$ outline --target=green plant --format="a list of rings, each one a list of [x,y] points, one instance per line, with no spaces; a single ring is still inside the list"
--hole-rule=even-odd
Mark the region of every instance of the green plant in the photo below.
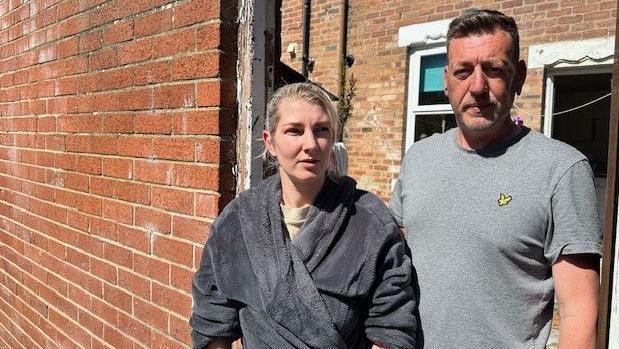
[[[356,84],[356,79],[353,73],[350,74],[348,78],[345,77],[346,73],[346,69],[342,69],[343,73],[342,74],[345,79],[345,83],[343,86],[344,91],[340,91],[340,96],[342,96],[338,102],[338,115],[340,119],[341,123],[340,131],[338,137],[338,141],[342,141],[343,139],[345,125],[352,115],[353,111],[353,106],[352,102],[357,93]]]

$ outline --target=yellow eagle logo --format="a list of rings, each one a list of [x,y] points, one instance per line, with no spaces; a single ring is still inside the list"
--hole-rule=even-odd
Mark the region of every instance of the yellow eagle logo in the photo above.
[[[500,207],[503,206],[508,205],[512,199],[512,197],[508,195],[501,193],[498,200],[498,204]]]

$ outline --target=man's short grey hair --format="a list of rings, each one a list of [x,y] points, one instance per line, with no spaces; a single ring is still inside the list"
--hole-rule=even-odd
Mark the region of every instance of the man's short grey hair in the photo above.
[[[449,25],[447,36],[447,46],[449,49],[449,44],[452,39],[467,37],[474,35],[489,34],[493,33],[498,29],[502,30],[508,33],[512,40],[512,54],[513,64],[519,61],[519,35],[516,23],[513,18],[495,10],[479,9],[473,9],[466,12],[462,15],[454,19]]]

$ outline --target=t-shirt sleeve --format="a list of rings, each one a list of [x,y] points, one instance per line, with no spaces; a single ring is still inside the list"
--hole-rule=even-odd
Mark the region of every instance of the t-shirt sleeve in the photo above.
[[[391,214],[396,221],[399,227],[403,227],[402,200],[401,192],[402,190],[402,184],[400,178],[398,177],[395,184],[393,191],[392,191],[390,200],[389,207]]]
[[[548,230],[545,248],[545,257],[553,265],[561,255],[584,254],[594,254],[601,255],[601,232],[596,193],[592,170],[585,159],[574,164],[565,172],[556,185],[551,198],[551,211],[552,221]]]

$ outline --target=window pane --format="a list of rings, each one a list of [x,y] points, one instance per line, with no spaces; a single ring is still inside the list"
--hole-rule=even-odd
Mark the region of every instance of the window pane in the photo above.
[[[441,54],[421,56],[420,69],[419,104],[420,105],[447,104],[448,101],[443,92],[444,86],[443,82],[444,70],[446,63],[446,53]]]
[[[442,133],[452,128],[457,127],[454,114],[436,114],[434,115],[415,115],[415,136],[414,140],[415,142],[432,135],[436,133]]]

